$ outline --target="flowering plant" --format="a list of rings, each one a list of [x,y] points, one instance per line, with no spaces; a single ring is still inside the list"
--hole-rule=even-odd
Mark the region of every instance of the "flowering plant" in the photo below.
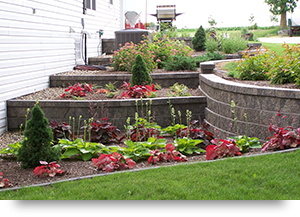
[[[92,85],[87,83],[83,84],[78,83],[71,86],[69,86],[66,90],[65,88],[65,92],[71,91],[70,92],[70,94],[71,96],[80,97],[86,96],[85,92],[90,92],[94,91],[92,89]],[[66,97],[67,97],[66,93],[62,94],[61,98]]]
[[[61,166],[56,163],[57,162],[52,162],[48,164],[46,161],[40,161],[40,164],[42,164],[42,166],[39,166],[34,169],[34,176],[36,176],[41,177],[39,178],[50,176],[48,177],[53,177],[57,174],[59,175],[63,175],[65,172],[63,170],[57,169]]]
[[[145,38],[145,40],[142,40],[138,45],[133,43],[127,43],[114,52],[112,60],[111,65],[117,71],[130,71],[134,63],[135,58],[139,53],[143,58],[150,72],[157,68],[163,68],[163,63],[169,60],[173,56],[190,56],[193,54],[193,50],[183,41],[169,39],[165,38],[161,40],[155,37],[150,44],[149,38]]]
[[[150,43],[148,38],[145,38],[147,39],[141,41],[138,45],[133,43],[133,42],[129,43],[129,42],[125,43],[125,45],[121,47],[116,51],[114,51],[113,57],[111,61],[111,66],[114,67],[114,70],[119,71],[131,71],[131,69],[134,64],[135,57],[139,54],[142,56],[146,64],[149,71],[153,71],[156,67],[157,69],[157,64],[154,59],[155,58],[154,51],[149,50],[149,45]]]

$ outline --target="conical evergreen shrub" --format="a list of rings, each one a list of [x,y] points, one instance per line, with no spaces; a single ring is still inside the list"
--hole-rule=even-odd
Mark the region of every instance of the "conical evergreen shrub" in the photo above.
[[[150,76],[149,71],[146,64],[144,60],[140,54],[139,54],[135,57],[135,61],[133,66],[131,70],[131,75],[132,73],[131,80],[131,86],[139,85],[143,85],[149,84],[149,86],[152,82],[152,78]]]
[[[40,165],[39,161],[45,161],[50,162],[59,160],[61,156],[61,152],[60,149],[55,149],[51,147],[51,143],[53,138],[53,134],[51,129],[52,128],[48,127],[49,123],[47,118],[45,117],[43,112],[39,106],[37,101],[31,112],[33,114],[31,119],[27,121],[24,132],[24,139],[20,148],[18,152],[18,159],[21,163],[21,168],[33,168]]]
[[[206,35],[204,28],[201,26],[203,25],[201,25],[196,32],[193,38],[192,37],[192,41],[193,49],[197,51],[205,51]]]

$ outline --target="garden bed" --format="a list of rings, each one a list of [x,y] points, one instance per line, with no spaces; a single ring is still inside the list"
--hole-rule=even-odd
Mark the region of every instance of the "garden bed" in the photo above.
[[[117,86],[121,86],[124,81],[130,82],[131,77],[131,73],[122,71],[112,71],[112,69],[108,69],[107,71],[87,71],[75,70],[67,72],[57,74],[50,76],[50,87],[67,87],[71,84],[72,85],[75,83],[84,83],[84,82],[92,84],[96,84],[99,86],[104,86],[110,82],[115,84]],[[158,83],[160,85],[165,88],[167,88],[171,86],[177,82],[185,85],[190,88],[197,88],[199,84],[198,78],[200,71],[199,67],[197,71],[190,72],[184,71],[175,72],[171,71],[167,71],[162,69],[158,69],[151,73],[150,74],[154,84]]]
[[[293,84],[277,85],[273,85],[268,81],[243,81],[227,76],[223,67],[225,63],[216,63],[216,67],[212,74],[200,74],[200,87],[202,92],[207,98],[207,107],[205,110],[205,120],[213,127],[219,130],[221,135],[234,135],[236,131],[234,125],[234,117],[232,112],[231,103],[232,99],[236,105],[236,111],[238,123],[238,127],[241,135],[249,133],[246,135],[258,137],[261,141],[265,141],[269,135],[269,127],[270,121],[279,125],[277,116],[279,111],[287,117],[284,121],[285,126],[291,125],[297,128],[300,121],[299,109],[300,99],[300,91],[298,87]],[[248,115],[246,124],[244,114]],[[247,125],[247,133],[246,130],[246,126]]]

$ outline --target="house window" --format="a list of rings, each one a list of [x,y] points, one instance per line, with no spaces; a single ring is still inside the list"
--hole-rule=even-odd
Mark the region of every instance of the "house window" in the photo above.
[[[96,0],[84,0],[84,5],[86,9],[89,9],[96,10]]]
[[[113,0],[109,0],[111,5],[113,5]]]

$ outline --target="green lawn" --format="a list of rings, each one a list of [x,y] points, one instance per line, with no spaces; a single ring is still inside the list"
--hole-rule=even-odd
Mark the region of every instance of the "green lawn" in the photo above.
[[[127,172],[92,178],[55,184],[47,187],[39,187],[25,188],[15,191],[8,191],[0,192],[0,199],[5,200],[300,200],[300,182],[299,178],[300,174],[300,150],[292,152],[272,154],[247,158],[232,158],[211,162],[173,166],[135,172]]]

